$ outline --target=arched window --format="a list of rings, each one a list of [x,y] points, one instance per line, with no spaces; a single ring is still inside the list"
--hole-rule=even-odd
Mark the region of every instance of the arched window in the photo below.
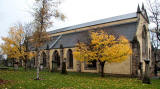
[[[70,48],[67,53],[68,64],[68,68],[73,68],[73,57],[72,50]]]
[[[53,60],[57,65],[57,67],[60,67],[60,57],[57,50],[55,52],[54,50],[53,56]]]
[[[143,59],[147,58],[148,53],[147,48],[148,50],[148,45],[147,34],[147,30],[145,26],[143,26],[142,35],[142,55]]]
[[[87,71],[88,69],[91,70],[93,70],[97,69],[97,60],[94,60],[90,61],[84,62],[84,65],[86,66],[84,66]]]
[[[151,59],[151,51],[149,47],[149,59]]]
[[[42,55],[43,55],[43,62],[42,63],[43,67],[46,67],[46,55],[44,51]]]

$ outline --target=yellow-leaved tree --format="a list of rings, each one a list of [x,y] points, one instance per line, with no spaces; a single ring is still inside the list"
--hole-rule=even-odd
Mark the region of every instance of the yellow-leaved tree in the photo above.
[[[121,36],[118,38],[117,39],[114,35],[110,35],[106,33],[102,30],[101,31],[95,32],[91,32],[90,36],[90,40],[91,39],[89,44],[86,44],[82,42],[78,42],[76,46],[75,51],[73,52],[75,60],[76,59],[82,61],[89,61],[96,60],[100,63],[101,69],[101,76],[104,77],[104,66],[106,62],[108,63],[117,62],[121,62],[127,59],[132,53],[132,49],[131,49],[129,41],[123,36]]]
[[[11,27],[9,33],[8,31],[9,36],[7,37],[2,37],[2,40],[5,42],[0,45],[0,46],[2,50],[3,54],[6,54],[8,58],[15,59],[16,61],[16,62],[20,59],[24,60],[23,61],[25,60],[25,56],[27,56],[29,60],[30,59],[35,55],[33,53],[29,52],[25,52],[25,49],[26,51],[24,44],[23,46],[24,39],[24,35],[23,26],[21,25],[19,26],[17,26]]]

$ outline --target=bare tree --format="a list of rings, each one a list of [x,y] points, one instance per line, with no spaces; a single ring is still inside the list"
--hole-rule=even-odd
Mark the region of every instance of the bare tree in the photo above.
[[[32,31],[33,27],[33,24],[32,26],[33,23],[28,23],[29,24],[25,24],[23,27],[24,35],[24,40],[23,44],[24,42],[25,52],[29,52],[29,40],[33,33],[33,29]],[[26,55],[25,56],[24,62],[25,64],[25,71],[27,68],[27,62],[29,58],[28,57],[30,56]]]
[[[35,30],[33,34],[33,42],[36,44],[34,45],[36,49],[37,54],[36,52],[37,64],[37,75],[36,80],[39,80],[39,76],[40,60],[40,48],[45,42],[49,40],[48,33],[47,34],[46,30],[51,27],[53,22],[51,21],[52,17],[59,18],[61,19],[59,20],[63,20],[66,17],[61,13],[59,12],[58,7],[60,3],[60,1],[58,0],[36,0],[34,10],[33,8],[34,12],[33,14],[34,18],[34,28]]]
[[[159,0],[155,0],[151,1],[152,0],[147,0],[147,3],[150,16],[150,20],[155,26],[155,28],[153,29],[156,34],[157,39],[160,41],[160,24],[159,26],[160,22],[160,1]]]
[[[160,44],[160,24],[159,26],[160,22],[160,1],[158,0],[147,0],[148,9],[149,13],[150,17],[149,15],[150,21],[153,25],[154,26],[151,30],[150,28],[151,38],[152,47],[153,49],[152,48],[154,59],[155,64],[154,69],[155,67],[154,72],[157,77],[157,66],[158,62],[160,62],[160,60],[157,59],[159,58],[157,58],[159,54],[158,55],[158,51]]]
[[[160,57],[159,52],[158,50],[160,45],[160,41],[157,39],[156,34],[155,32],[152,32],[152,30],[150,30],[151,36],[152,50],[153,54],[152,52],[153,56],[154,60],[153,59],[154,67],[154,73],[156,77],[157,75],[157,73],[158,69],[157,71],[158,63],[159,61],[160,63],[160,60],[157,59]]]
[[[21,66],[22,66],[22,60],[25,64],[25,69],[26,71],[26,66],[27,60],[31,59],[33,56],[33,54],[31,52],[30,53],[28,48],[29,44],[29,36],[30,38],[33,32],[32,31],[32,23],[26,24],[23,25],[21,22],[17,22],[14,26],[16,28],[22,30],[22,33],[18,35],[22,36],[21,37],[20,41],[17,41],[20,43],[18,43],[20,47],[19,48],[20,53],[23,53],[23,55],[21,56],[19,61]],[[14,61],[19,62],[17,60]]]

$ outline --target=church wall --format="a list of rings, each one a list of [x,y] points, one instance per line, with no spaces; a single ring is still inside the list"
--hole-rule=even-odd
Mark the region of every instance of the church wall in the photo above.
[[[130,75],[131,71],[130,70],[130,63],[131,57],[128,57],[128,59],[120,63],[105,63],[104,69],[104,73],[111,74],[121,74]],[[66,65],[67,72],[68,71],[77,72],[81,71],[82,72],[89,72],[96,73],[100,72],[100,66],[98,62],[97,63],[97,68],[95,69],[85,69],[84,65],[85,66],[84,62],[80,62],[74,58],[73,59],[73,69],[68,69],[67,66],[69,65]],[[57,50],[59,53],[60,55],[60,49],[53,49],[49,51],[51,52],[50,53],[49,68],[51,72],[52,68],[52,54],[53,54],[55,50]],[[67,58],[67,51],[70,49],[74,52],[74,48],[68,48],[64,48],[64,58]],[[60,70],[59,68],[58,70]],[[62,63],[62,60],[61,61]]]
[[[132,56],[129,56],[131,57],[127,57],[129,58],[123,62],[119,63],[110,63],[112,64],[107,63],[105,64],[104,69],[104,73],[115,74],[125,74],[129,75],[131,74],[133,69],[132,68]],[[57,35],[70,33],[79,31],[83,31],[85,30],[98,28],[106,26],[116,25],[117,24],[121,24],[129,22],[137,21],[137,18],[133,18],[131,19],[130,19],[119,21],[103,24],[87,27],[77,29],[69,31],[53,34],[50,36],[55,36]],[[142,56],[142,31],[144,23],[147,29],[148,28],[148,24],[142,16],[142,15],[139,14],[139,23],[137,27],[137,31],[136,33],[137,39],[140,45],[140,61],[141,61],[143,66],[142,67],[144,73],[145,68],[145,64],[143,59]],[[93,72],[97,73],[100,72],[100,66],[98,62],[97,65],[97,69],[93,70],[89,70],[84,68],[84,62],[80,62],[74,59],[73,60],[73,69],[71,69],[67,68],[68,64],[67,66],[66,64],[67,71],[72,71],[79,72],[77,71],[86,72]],[[52,68],[52,58],[53,60],[52,56],[55,50],[57,50],[60,56],[60,49],[51,49],[49,52],[49,68],[51,72]],[[150,53],[149,51],[150,48],[150,52],[151,50],[151,48],[149,36],[149,32],[147,32],[148,40],[148,53],[149,55],[149,52],[151,56],[151,51]],[[64,58],[68,59],[67,58],[67,52],[69,49],[73,49],[71,50],[74,51],[74,48],[64,48]],[[62,63],[62,60],[59,61]],[[61,69],[61,65],[60,68],[58,69]]]
[[[119,63],[110,63],[112,64],[107,63],[105,64],[104,73],[115,74],[127,74],[127,75],[131,74],[131,57],[129,57],[126,61]],[[64,32],[53,34],[50,36],[55,36],[57,35],[70,33],[79,31],[83,31],[85,30],[98,28],[106,26],[110,26],[113,25],[126,23],[130,22],[134,22],[137,21],[137,18],[134,18],[130,19],[119,21],[108,23],[98,25],[87,27],[81,28],[74,30]],[[73,69],[67,69],[67,71],[72,71],[79,72],[77,71],[86,72],[92,72],[96,73],[100,72],[100,66],[98,62],[97,64],[97,69],[93,70],[92,68],[92,70],[86,69],[85,70],[84,65],[85,67],[84,62],[80,62],[74,59],[73,60]],[[58,49],[51,49],[50,52],[50,58],[49,62],[50,72],[52,69],[52,55],[55,50],[57,50],[59,53],[60,55],[60,50]],[[64,48],[64,58],[67,58],[67,53],[68,49],[72,49],[73,52],[74,50],[74,48]]]
[[[148,45],[147,52],[148,55],[147,55],[147,59],[148,57],[151,57],[151,43],[150,43],[150,35],[148,31],[148,24],[147,22],[141,14],[139,14],[139,23],[137,27],[137,33],[136,32],[137,39],[140,45],[140,62],[142,62],[142,69],[144,74],[145,69],[145,62],[144,62],[144,59],[142,54],[143,47],[142,46],[144,45],[142,44],[142,31],[143,31],[143,26],[146,26],[146,29],[147,29],[147,40],[148,40],[148,44],[147,44]],[[152,61],[152,59],[150,58],[150,61]],[[150,49],[150,52],[149,52],[149,49]],[[149,54],[150,54],[150,55]],[[150,63],[151,63],[151,62]]]
[[[52,56],[55,50],[57,50],[60,55],[60,49],[51,49],[50,52],[49,65],[50,72],[52,69],[52,64],[53,56]],[[77,61],[73,59],[73,69],[67,69],[67,71],[75,71],[76,73],[77,69]],[[67,52],[69,49],[73,50],[73,48],[64,48],[64,60],[66,58],[67,60]],[[61,67],[62,63],[62,60],[60,60],[61,64],[59,69],[57,70],[60,70],[62,66]],[[66,69],[68,66],[69,65],[66,65]],[[67,62],[67,61],[66,60],[66,62]]]
[[[104,68],[104,73],[109,74],[119,74],[130,75],[131,74],[130,67],[130,58],[132,57],[127,57],[129,58],[124,61],[120,63],[107,63],[106,61]],[[89,72],[96,73],[100,72],[100,65],[98,61],[97,63],[97,69],[93,70],[92,68],[91,70],[87,69],[84,68],[84,62],[81,63],[82,66],[81,69],[82,67],[81,72]]]
[[[97,62],[97,68],[95,69],[85,69],[85,65],[83,61],[81,64],[82,65],[81,70],[81,72],[85,72],[98,73],[99,71],[99,66]]]
[[[127,57],[129,58],[124,61],[120,63],[105,63],[104,69],[104,73],[115,74],[123,74],[130,75],[131,74],[130,65],[130,61],[131,57]]]

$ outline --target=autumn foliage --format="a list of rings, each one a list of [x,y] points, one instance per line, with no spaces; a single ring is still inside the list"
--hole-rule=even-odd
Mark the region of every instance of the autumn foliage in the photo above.
[[[75,51],[73,52],[75,60],[76,59],[82,61],[89,61],[96,60],[100,63],[101,67],[102,77],[104,76],[103,70],[105,62],[109,63],[116,62],[121,62],[127,59],[130,54],[131,56],[132,52],[129,42],[124,36],[119,36],[121,37],[117,38],[113,35],[110,35],[106,33],[103,31],[99,31],[97,32],[91,32],[90,36],[91,40],[89,44],[86,44],[82,42],[78,42],[76,46]]]
[[[40,47],[44,45],[46,42],[50,40],[49,38],[49,34],[47,33],[47,29],[49,29],[53,24],[53,18],[56,19],[64,20],[65,18],[65,16],[61,13],[60,12],[58,8],[58,7],[60,3],[60,1],[58,0],[36,0],[35,5],[33,10],[34,10],[33,16],[34,18],[34,30],[35,30],[33,34],[33,37],[32,38],[34,42],[34,46],[36,49],[37,67],[37,76],[36,80],[37,80],[41,79],[39,77],[40,59]]]
[[[29,52],[25,52],[25,50],[26,50],[24,45],[23,44],[24,40],[24,36],[23,27],[21,26],[17,27],[19,26],[13,26],[15,27],[11,27],[9,33],[8,32],[9,36],[7,37],[2,37],[2,39],[4,42],[4,43],[0,45],[1,48],[3,52],[3,54],[6,54],[8,58],[20,59],[24,60],[25,58],[25,56],[27,56],[29,60],[30,59],[35,55],[33,53]]]

